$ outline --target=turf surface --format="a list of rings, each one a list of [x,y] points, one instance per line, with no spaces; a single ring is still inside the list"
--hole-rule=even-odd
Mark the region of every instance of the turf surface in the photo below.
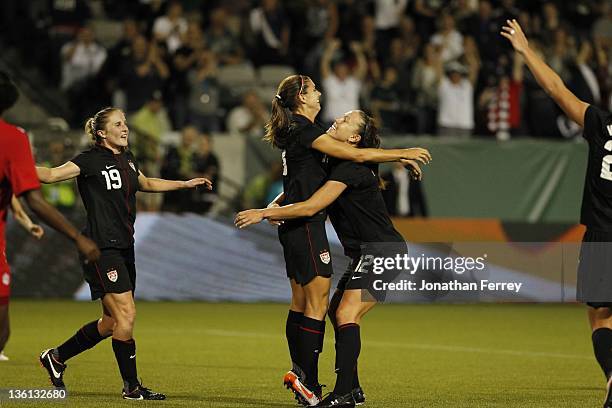
[[[482,305],[382,305],[374,309],[362,324],[363,347],[360,362],[361,381],[367,396],[366,407],[600,407],[604,392],[603,376],[592,355],[589,331],[584,308],[577,305]],[[137,341],[139,373],[145,386],[168,394],[168,401],[146,402],[145,406],[184,407],[295,407],[290,392],[281,387],[282,376],[289,366],[284,334],[285,305],[267,304],[149,303],[140,302],[138,308],[135,337]],[[57,345],[84,323],[93,320],[99,312],[98,304],[63,301],[16,301],[11,302],[12,336],[5,351],[12,360],[0,363],[0,389],[49,387],[44,370],[38,366],[37,355],[43,349]],[[68,404],[32,402],[9,403],[0,400],[2,406],[122,407],[143,402],[122,401],[120,395],[121,383],[110,343],[106,342],[70,361],[64,378],[69,390]],[[320,363],[321,382],[333,389],[333,332],[329,323],[327,341]]]

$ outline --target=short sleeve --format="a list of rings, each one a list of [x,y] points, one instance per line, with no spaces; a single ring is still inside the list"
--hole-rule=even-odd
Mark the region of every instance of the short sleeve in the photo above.
[[[80,174],[86,177],[90,175],[91,171],[90,172],[90,167],[87,158],[87,154],[86,152],[82,152],[72,159],[70,161],[76,165],[80,168]]]
[[[359,166],[352,162],[344,161],[333,167],[328,179],[330,181],[335,181],[340,182],[344,184],[348,187],[355,187],[359,185],[363,178],[363,173],[359,167]]]
[[[28,139],[25,133],[19,133],[14,139],[13,150],[12,154],[8,155],[9,159],[8,170],[8,179],[10,183],[13,194],[19,196],[28,191],[40,188],[40,183],[37,175],[33,158]]]
[[[317,126],[313,124],[309,124],[311,125],[307,125],[300,129],[299,135],[298,137],[299,143],[303,146],[307,148],[311,148],[313,142],[320,136],[326,132]]]
[[[607,115],[601,110],[595,106],[589,105],[585,113],[584,122],[584,128],[583,137],[588,141],[590,141],[597,138],[600,131],[603,127],[604,122]]]

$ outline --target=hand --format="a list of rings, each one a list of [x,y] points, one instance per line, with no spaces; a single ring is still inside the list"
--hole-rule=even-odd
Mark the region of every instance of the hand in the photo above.
[[[404,149],[406,153],[403,158],[404,159],[417,161],[423,164],[428,164],[432,159],[431,155],[427,149],[417,147],[415,148]]]
[[[238,213],[235,219],[235,226],[241,229],[245,228],[250,225],[260,223],[263,219],[263,210],[259,209],[252,209],[246,210]]]
[[[409,160],[403,159],[400,161],[407,169],[412,179],[421,181],[422,177],[422,171],[418,163],[414,160]]]
[[[512,20],[506,20],[507,25],[503,26],[502,30],[500,34],[510,40],[511,44],[518,53],[523,54],[526,52],[529,47],[527,39],[520,26],[518,22],[514,19]]]
[[[201,185],[205,185],[208,190],[212,190],[212,183],[209,179],[205,178],[201,177],[203,178],[196,178],[186,181],[184,181],[185,188],[193,188]]]
[[[32,224],[29,229],[30,234],[35,238],[38,240],[39,240],[43,237],[44,233],[44,229],[41,226],[36,224]]]
[[[279,220],[271,220],[269,219],[267,220],[270,225],[276,226],[280,226],[285,221]],[[269,208],[273,208],[280,207],[280,205],[276,203],[271,203],[266,207]]]
[[[356,41],[354,41],[350,43],[350,49],[356,54],[362,52],[362,48],[360,43]]]
[[[100,251],[97,245],[90,239],[86,237],[79,233],[75,240],[76,245],[78,249],[86,258],[86,262],[96,262],[100,257]]]
[[[328,49],[333,52],[334,51],[338,50],[341,46],[341,42],[339,39],[335,38],[332,38],[327,44]]]

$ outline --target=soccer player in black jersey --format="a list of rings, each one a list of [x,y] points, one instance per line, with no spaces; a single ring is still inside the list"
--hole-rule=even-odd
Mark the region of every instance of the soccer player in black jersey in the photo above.
[[[380,189],[377,165],[339,160],[333,160],[330,166],[327,182],[306,200],[281,207],[242,211],[236,218],[236,225],[242,228],[265,219],[278,220],[287,220],[310,216],[319,212],[327,207],[334,227],[347,254],[351,259],[346,272],[341,279],[329,307],[329,315],[336,333],[336,367],[338,378],[333,392],[317,405],[325,407],[350,407],[365,400],[357,375],[357,360],[360,349],[360,320],[377,302],[362,299],[362,289],[369,289],[369,280],[362,269],[363,257],[361,245],[368,242],[383,243],[394,243],[393,250],[405,251],[405,241],[392,225]],[[361,111],[351,111],[335,121],[328,134],[337,140],[361,148],[375,148],[381,145],[377,129],[372,119]],[[420,178],[421,170],[416,162],[408,160],[404,163],[410,165],[415,175]],[[373,294],[375,299],[382,300],[381,294]]]
[[[606,299],[597,299],[589,298],[588,283],[593,281],[593,277],[609,275],[612,264],[609,248],[610,244],[592,244],[612,242],[612,114],[578,99],[564,84],[560,77],[530,48],[527,40],[517,20],[507,20],[507,24],[500,33],[509,40],[516,51],[524,57],[527,65],[539,83],[561,108],[569,118],[584,128],[583,136],[589,144],[589,154],[581,210],[581,223],[586,226],[580,258],[577,287],[577,299],[588,304],[588,315],[592,331],[592,339],[595,356],[603,371],[607,381],[607,393],[603,408],[612,408],[612,287],[607,286],[603,288],[607,295]]]
[[[292,75],[281,81],[272,104],[271,118],[266,125],[265,139],[282,151],[283,177],[283,192],[271,205],[290,204],[305,200],[324,184],[326,177],[326,155],[341,159],[362,162],[380,162],[413,159],[427,163],[430,159],[429,151],[420,148],[387,150],[379,149],[358,149],[331,137],[314,120],[321,107],[319,101],[321,93],[309,77],[301,75]],[[291,285],[292,297],[290,309],[286,324],[286,334],[293,366],[284,378],[285,385],[292,390],[303,403],[314,405],[320,401],[321,391],[318,382],[318,357],[322,350],[332,267],[324,223],[326,216],[324,210],[310,216],[284,223],[279,228],[279,239],[282,244],[288,277]]]
[[[45,183],[53,183],[77,177],[78,188],[87,213],[87,225],[84,234],[96,242],[102,252],[99,262],[83,263],[84,276],[90,287],[92,300],[102,299],[102,318],[86,324],[60,346],[41,352],[40,362],[47,370],[53,384],[57,387],[64,387],[63,376],[67,360],[92,347],[106,338],[112,336],[112,346],[123,381],[123,398],[139,400],[164,400],[166,395],[154,392],[142,386],[138,379],[136,365],[136,349],[133,333],[135,314],[134,294],[136,279],[134,252],[134,224],[136,216],[136,191],[162,192],[195,187],[204,185],[211,189],[212,183],[203,177],[185,181],[173,181],[146,177],[139,169],[136,160],[128,148],[129,129],[123,112],[116,108],[104,108],[86,122],[85,129],[95,145],[61,166],[53,168],[37,167],[38,178]]]

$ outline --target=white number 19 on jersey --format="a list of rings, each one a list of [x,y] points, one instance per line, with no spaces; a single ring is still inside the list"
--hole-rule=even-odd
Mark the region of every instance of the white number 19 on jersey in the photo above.
[[[110,171],[104,170],[100,173],[105,177],[107,188],[107,190],[117,189],[121,189],[122,185],[122,182],[121,177],[119,171],[116,169],[111,169]]]

